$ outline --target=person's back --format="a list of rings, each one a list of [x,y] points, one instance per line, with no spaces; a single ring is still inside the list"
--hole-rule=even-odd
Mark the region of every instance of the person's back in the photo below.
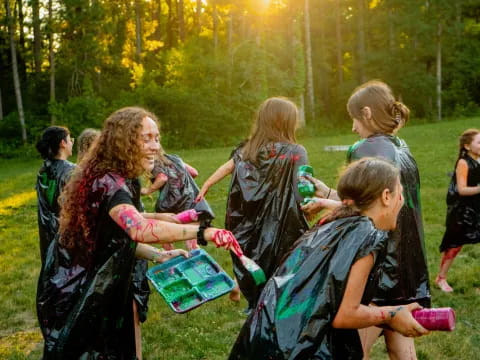
[[[243,145],[235,150],[232,157],[232,177],[229,191],[225,224],[227,229],[233,232],[246,256],[254,260],[263,270],[268,280],[278,266],[280,261],[295,241],[309,226],[299,206],[301,199],[296,188],[296,174],[298,167],[307,163],[307,153],[301,145],[296,144],[295,133],[298,120],[298,111],[294,103],[284,98],[270,98],[260,105],[250,137]],[[232,256],[235,274],[242,292],[248,301],[250,309],[254,307],[261,290],[245,270],[236,257]]]
[[[69,177],[75,166],[74,164],[66,160],[72,153],[73,140],[70,136],[68,129],[56,126],[48,127],[42,134],[42,138],[36,144],[37,149],[44,160],[43,164],[37,175],[36,188],[38,203],[38,219],[40,242],[40,250],[42,265],[44,261],[47,248],[58,232],[58,220],[60,209],[58,202],[58,198]]]

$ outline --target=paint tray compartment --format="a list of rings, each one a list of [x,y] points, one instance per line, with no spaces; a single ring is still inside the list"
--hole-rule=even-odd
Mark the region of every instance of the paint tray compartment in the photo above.
[[[151,268],[147,272],[147,277],[151,282],[173,311],[180,313],[185,313],[205,303],[225,294],[230,292],[234,286],[233,281],[207,252],[202,249],[191,250],[189,258],[179,256]]]

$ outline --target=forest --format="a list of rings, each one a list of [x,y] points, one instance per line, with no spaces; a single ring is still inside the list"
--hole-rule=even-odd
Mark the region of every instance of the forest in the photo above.
[[[162,145],[167,148],[188,148],[232,145],[247,136],[255,109],[266,97],[281,95],[292,99],[300,106],[302,124],[311,132],[345,127],[350,122],[345,107],[346,101],[354,88],[369,79],[380,79],[390,84],[399,98],[410,107],[414,121],[443,121],[448,118],[478,114],[480,102],[480,0],[137,0],[3,0],[0,9],[0,156],[16,156],[35,142],[40,131],[51,124],[68,125],[74,136],[87,127],[100,127],[107,114],[123,106],[142,105],[158,116],[162,129]]]

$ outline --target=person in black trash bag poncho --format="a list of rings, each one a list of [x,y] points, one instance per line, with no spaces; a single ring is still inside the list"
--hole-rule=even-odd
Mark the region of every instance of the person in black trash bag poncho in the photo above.
[[[167,222],[172,217],[159,214],[141,214],[137,208],[139,191],[134,191],[131,187],[134,180],[145,171],[151,171],[159,148],[159,132],[154,115],[140,108],[122,108],[107,118],[99,138],[80,165],[74,172],[62,195],[62,208],[58,235],[48,248],[45,265],[41,272],[37,292],[37,311],[39,322],[45,342],[43,359],[75,359],[79,358],[100,359],[108,358],[123,359],[136,359],[133,317],[132,271],[136,257],[161,262],[179,254],[188,255],[184,250],[162,251],[144,243],[161,243],[186,240],[197,236],[201,243],[208,240],[228,249],[236,243],[232,234],[228,231],[196,225],[183,225]]]
[[[230,359],[257,359],[261,353],[261,359],[362,359],[363,352],[357,328],[382,325],[408,336],[420,336],[429,333],[413,317],[410,312],[421,307],[417,302],[404,306],[368,306],[377,282],[379,266],[384,261],[387,234],[385,230],[395,229],[398,214],[403,204],[402,190],[397,169],[383,160],[371,158],[365,158],[349,165],[339,180],[338,191],[342,204],[299,239],[290,253],[264,288],[256,308],[247,319],[231,351]]]
[[[480,242],[480,165],[477,160],[480,158],[480,130],[476,129],[468,129],[460,135],[459,144],[459,155],[455,167],[455,171],[452,177],[447,196],[446,230],[439,251],[443,253],[441,261],[439,273],[435,281],[442,291],[447,292],[453,291],[446,279],[448,270],[464,244],[474,244]]]
[[[151,179],[152,183],[149,187],[142,188],[142,195],[148,195],[157,190],[159,190],[158,198],[155,204],[155,212],[160,213],[179,213],[194,208],[203,220],[213,220],[215,216],[208,202],[204,199],[197,202],[195,200],[199,192],[198,187],[194,179],[198,174],[197,170],[184,162],[179,156],[165,153],[161,147],[158,158],[151,173],[152,177]],[[186,248],[190,250],[198,248],[195,238],[186,242]]]
[[[58,219],[60,211],[60,207],[58,203],[58,198],[69,177],[75,166],[75,165],[67,160],[72,154],[72,149],[74,141],[67,128],[59,126],[51,126],[44,130],[39,141],[37,142],[36,147],[44,161],[37,176],[36,188],[38,203],[38,221],[40,241],[40,252],[42,265],[44,264],[46,252],[49,245],[53,240],[58,230]]]
[[[417,165],[405,142],[394,135],[406,124],[409,118],[409,110],[403,103],[396,101],[389,86],[379,81],[369,81],[354,90],[348,101],[347,108],[353,121],[353,130],[363,138],[349,148],[347,156],[348,162],[371,156],[385,159],[391,162],[399,169],[405,202],[399,216],[397,229],[389,234],[386,259],[383,264],[379,284],[372,301],[377,305],[398,305],[416,302],[428,308],[431,300],[420,199],[420,180]],[[366,355],[382,332],[391,358],[406,359],[416,359],[413,339],[406,338],[396,332],[372,327],[360,330]],[[327,194],[330,190],[322,182],[314,180],[320,196]],[[326,201],[322,200],[306,207],[314,208],[324,206]],[[335,197],[335,193],[332,189],[330,197]]]
[[[228,197],[225,226],[235,235],[245,255],[255,261],[263,270],[267,279],[274,273],[283,257],[293,244],[308,228],[308,224],[299,205],[302,199],[297,189],[297,168],[308,163],[306,151],[303,146],[296,144],[295,133],[298,120],[298,111],[296,105],[286,98],[272,97],[263,102],[258,110],[250,138],[234,150],[230,160],[217,169],[201,188],[197,199],[202,199],[210,187],[227,175],[232,174]],[[263,286],[257,286],[252,277],[241,264],[238,258],[232,254],[235,275],[242,293],[248,301],[249,310],[254,308]]]

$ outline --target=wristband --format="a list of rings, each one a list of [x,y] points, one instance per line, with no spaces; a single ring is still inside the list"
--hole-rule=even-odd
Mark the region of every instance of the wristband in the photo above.
[[[204,220],[203,219],[200,223],[199,229],[197,233],[197,241],[199,245],[206,246],[207,244],[207,242],[205,238],[204,237],[204,232],[206,228],[210,226],[210,221]]]
[[[331,188],[329,188],[328,195],[327,193],[326,199],[329,199],[329,197],[331,193]]]

